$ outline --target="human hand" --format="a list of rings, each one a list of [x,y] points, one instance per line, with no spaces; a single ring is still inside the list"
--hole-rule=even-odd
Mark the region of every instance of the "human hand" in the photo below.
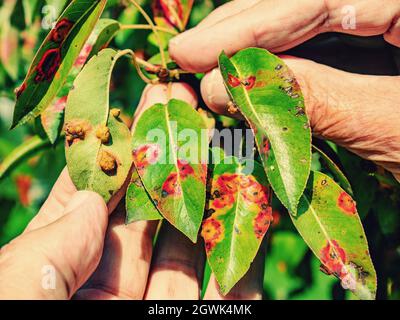
[[[194,72],[208,72],[202,82],[202,95],[207,105],[216,112],[227,114],[226,105],[229,100],[218,69],[211,70],[217,65],[218,56],[223,49],[229,56],[241,49],[248,47],[262,47],[276,53],[289,49],[321,33],[328,32],[340,32],[364,36],[383,35],[386,41],[400,48],[400,2],[395,0],[388,0],[383,7],[380,0],[313,0],[291,1],[263,0],[234,0],[218,8],[195,28],[180,35],[170,42],[170,55],[183,69]],[[284,60],[293,71],[305,96],[306,109],[314,135],[335,142],[362,157],[375,162],[393,173],[400,182],[400,90],[400,77],[372,76],[354,74],[341,71],[308,60],[285,56]],[[355,29],[343,29],[342,24],[344,16],[342,9],[348,5],[353,6],[356,17]]]
[[[86,191],[77,191],[65,168],[60,176],[44,205],[20,237],[1,249],[0,254],[0,299],[190,299],[199,299],[204,264],[203,243],[194,245],[180,233],[166,223],[162,225],[153,255],[153,242],[159,222],[137,222],[126,226],[124,204],[120,201],[126,190],[126,186],[111,200],[107,207],[102,198],[95,193]],[[226,299],[261,299],[262,283],[264,258],[261,252],[247,276],[240,282]],[[166,86],[160,85],[147,87],[138,108],[137,116],[153,104],[167,101]],[[196,106],[198,100],[189,86],[175,83],[172,87],[172,96]],[[219,293],[216,281],[212,277],[205,295],[205,299],[224,299]]]

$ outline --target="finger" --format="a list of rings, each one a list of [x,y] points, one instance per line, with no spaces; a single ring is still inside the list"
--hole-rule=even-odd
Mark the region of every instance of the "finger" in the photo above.
[[[398,18],[400,13],[400,3],[396,1],[389,1],[383,9],[380,2],[375,0],[339,0],[331,1],[321,0],[287,1],[283,2],[278,0],[263,0],[246,9],[213,24],[193,29],[174,38],[170,43],[170,55],[183,69],[194,72],[205,72],[216,66],[218,55],[223,51],[229,55],[248,47],[262,47],[274,52],[281,52],[291,48],[311,38],[320,33],[332,31],[365,36],[378,35],[383,34],[386,40],[395,45],[400,45],[400,23]]]
[[[196,31],[203,28],[208,27],[217,23],[227,18],[235,15],[253,6],[262,0],[235,0],[226,3],[218,7],[207,16],[204,20],[200,22],[196,28]],[[192,29],[185,32],[188,34],[194,29]]]
[[[400,77],[367,76],[349,73],[331,68],[308,60],[285,56],[284,60],[295,74],[305,98],[306,112],[310,120],[311,127],[314,135],[334,142],[349,149],[363,158],[373,161],[395,174],[400,174],[400,151],[398,129],[396,129],[400,120],[400,115],[397,102],[400,98],[400,94],[396,88],[400,82]],[[219,71],[213,71],[204,78],[201,85],[203,98],[208,106],[217,113],[227,113],[226,104],[229,99]]]
[[[82,191],[74,194],[66,206],[62,217],[48,226],[29,232],[18,238],[2,249],[0,256],[0,297],[14,299],[69,299],[73,294],[88,278],[93,272],[99,263],[103,248],[104,237],[108,222],[108,210],[102,198],[97,193]],[[30,271],[26,272],[28,265]]]
[[[158,221],[146,222],[136,222],[125,226],[125,219],[126,213],[123,206],[119,206],[111,219],[107,232],[103,256],[100,264],[96,271],[90,279],[74,298],[79,299],[91,300],[128,299],[138,300],[143,298],[146,286],[153,248],[152,245],[154,236],[158,225]]]
[[[107,232],[104,254],[98,269],[82,290],[77,294],[76,299],[142,299],[146,288],[152,253],[152,246],[154,236],[158,222],[136,222],[125,226],[125,218],[124,206],[120,206],[117,214],[111,218],[111,224]],[[167,103],[168,99],[168,89],[166,85],[149,85],[145,89],[135,115],[133,130],[141,114],[156,103]],[[197,106],[197,98],[191,87],[185,84],[176,83],[171,86],[171,97],[185,101],[195,107]],[[125,194],[125,190],[123,190],[121,194]]]
[[[248,272],[225,297],[220,292],[219,286],[213,274],[211,277],[205,293],[204,298],[206,300],[262,300],[263,288],[264,265],[265,263],[265,245],[263,245],[256,257]]]
[[[194,300],[199,299],[200,290],[200,286],[204,264],[203,246],[199,243],[195,245],[180,232],[166,222],[164,222],[158,238],[154,257],[152,262],[151,271],[145,298],[148,300],[180,300],[185,299]]]
[[[54,185],[50,193],[48,198],[43,205],[39,212],[35,217],[29,224],[24,232],[29,232],[47,225],[55,221],[60,218],[63,214],[66,206],[70,200],[77,190],[70,177],[68,173],[68,169],[64,168],[58,179]]]
[[[293,46],[312,37],[318,33],[318,29],[325,19],[324,11],[325,7],[323,1],[307,0],[301,2],[301,14],[299,14],[299,3],[294,1],[286,2],[276,0],[261,1],[238,13],[205,28],[199,28],[175,37],[170,43],[170,55],[183,69],[194,72],[202,72],[210,70],[216,65],[219,54],[224,50],[229,56],[241,49],[249,47],[263,47],[272,50],[279,48],[284,44],[288,47]]]
[[[154,105],[158,103],[167,104],[169,100],[168,94],[173,98],[184,101],[191,105],[195,108],[197,108],[198,102],[197,97],[194,91],[188,84],[184,83],[172,83],[171,87],[171,91],[172,92],[168,93],[168,85],[164,84],[154,85],[148,85],[143,92],[140,102],[135,114],[134,119],[133,126],[133,131],[142,113]]]

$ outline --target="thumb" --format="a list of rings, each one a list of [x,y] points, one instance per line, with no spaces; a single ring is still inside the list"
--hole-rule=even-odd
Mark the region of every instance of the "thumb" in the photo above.
[[[0,251],[0,298],[15,299],[69,299],[87,280],[94,271],[98,264],[102,254],[105,234],[108,221],[108,211],[103,199],[95,193],[86,191],[81,191],[75,193],[65,208],[63,216],[59,219],[47,226],[27,233],[16,239]],[[30,271],[26,272],[28,265]]]
[[[397,89],[400,84],[400,77],[359,75],[342,71],[307,60],[284,56],[283,59],[294,73],[304,95],[306,110],[314,135],[334,142],[346,148],[364,158],[375,162],[390,171],[396,176],[400,174],[400,136],[398,132],[398,124],[400,120],[400,114],[398,104],[400,93]],[[216,69],[206,75],[202,81],[201,88],[203,98],[208,106],[217,113],[229,114],[226,106],[229,99],[224,86],[221,74]]]

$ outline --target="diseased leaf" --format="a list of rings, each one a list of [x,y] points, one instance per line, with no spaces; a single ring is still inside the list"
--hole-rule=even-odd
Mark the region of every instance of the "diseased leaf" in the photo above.
[[[66,9],[57,22],[55,27],[46,38],[33,61],[25,80],[17,92],[17,100],[14,112],[12,128],[16,126],[24,123],[37,116],[51,103],[58,93],[64,83],[80,52],[93,29],[106,4],[106,0],[75,0]]]
[[[298,84],[292,73],[281,59],[263,49],[250,48],[240,51],[230,60],[223,52],[220,56],[219,63],[226,87],[237,106],[253,130],[260,155],[270,183],[275,193],[291,214],[296,215],[298,202],[304,190],[309,175],[311,163],[311,132],[308,120],[304,110],[304,100]]]
[[[260,247],[263,238],[273,220],[269,186],[262,166],[250,160],[240,165],[236,158],[227,157],[224,162],[216,165],[213,172],[211,191],[208,212],[212,215],[204,221],[202,228],[202,235],[204,239],[208,260],[218,282],[222,293],[227,294],[233,287],[248,271]]]
[[[172,29],[176,28],[183,32],[188,22],[194,1],[192,0],[153,0],[153,13],[155,22],[158,26]]]
[[[134,168],[132,175],[131,182],[127,190],[126,197],[126,213],[127,211],[126,224],[138,221],[145,221],[162,220],[163,218],[157,209],[155,205],[144,187],[136,168]]]
[[[332,274],[339,278],[343,287],[349,289],[361,299],[375,299],[377,282],[375,270],[369,254],[368,245],[362,225],[356,209],[356,202],[328,176],[319,172],[312,172],[306,189],[299,203],[298,215],[292,219],[297,229],[311,249],[320,260],[322,264],[321,270],[328,274]]]
[[[100,19],[97,24],[94,30],[93,35],[95,39],[90,55],[88,59],[89,59],[103,49],[107,47],[120,29],[120,24],[118,21],[111,19]]]
[[[128,146],[130,142],[130,133],[128,128],[119,118],[119,112],[114,109],[109,111],[109,90],[112,71],[117,60],[124,55],[125,51],[117,52],[111,49],[106,49],[91,59],[78,76],[68,97],[65,117],[66,129],[66,155],[69,172],[72,180],[79,190],[91,190],[97,192],[107,201],[120,189],[127,178],[132,164],[132,156]]]
[[[64,112],[68,94],[73,85],[74,81],[86,62],[88,60],[94,55],[98,53],[103,47],[107,47],[110,42],[119,28],[119,24],[117,21],[110,19],[100,19],[91,35],[85,44],[74,64],[68,76],[64,85],[57,95],[57,96],[53,101],[41,114],[41,119],[42,125],[50,141],[54,144],[59,136],[64,118]]]
[[[196,242],[199,229],[202,221],[205,201],[207,166],[208,144],[207,128],[202,117],[188,103],[172,99],[167,105],[157,104],[145,111],[138,121],[132,139],[132,147],[134,158],[134,162],[144,185],[163,217],[188,237],[191,241]]]
[[[320,156],[323,162],[327,168],[331,172],[335,179],[340,185],[348,194],[353,195],[353,193],[351,185],[348,179],[347,178],[333,160],[330,159],[327,154],[322,151],[322,150],[315,146],[313,146],[313,150],[314,148]]]

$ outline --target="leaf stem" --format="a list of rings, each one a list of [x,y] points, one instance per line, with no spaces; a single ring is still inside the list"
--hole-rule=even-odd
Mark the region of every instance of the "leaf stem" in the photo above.
[[[153,28],[151,25],[145,24],[132,24],[130,25],[121,25],[121,30],[153,30]],[[168,33],[172,35],[177,35],[178,33],[178,32],[172,29],[164,28],[165,27],[154,26],[154,28],[158,31]]]
[[[145,63],[151,66],[151,67],[155,67],[154,65],[150,64],[143,60],[139,58],[137,58],[133,50],[129,49],[126,49],[119,52],[120,57],[121,56],[125,55],[129,55],[132,57],[132,61],[138,73],[138,74],[143,81],[148,84],[157,84],[159,81],[159,79],[149,79],[143,72],[140,66],[140,64]]]
[[[162,64],[163,67],[166,68],[168,68],[167,67],[164,50],[163,51],[161,39],[159,35],[158,31],[155,25],[152,20],[142,7],[134,0],[129,0],[139,11],[145,19],[149,25],[150,25],[152,30],[155,35],[156,39],[158,43],[160,53]]]

